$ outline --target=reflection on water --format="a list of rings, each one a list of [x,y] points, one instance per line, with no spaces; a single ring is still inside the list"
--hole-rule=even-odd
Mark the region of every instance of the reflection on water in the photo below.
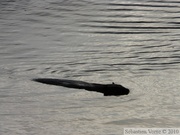
[[[180,61],[180,20],[179,16],[180,10],[180,2],[177,0],[156,0],[158,1],[146,0],[112,1],[104,0],[100,1],[74,0],[38,0],[34,1],[30,0],[1,0],[0,3],[0,72],[1,76],[0,81],[0,101],[2,104],[0,114],[0,119],[3,123],[1,131],[4,134],[25,134],[29,133],[36,134],[55,134],[59,133],[64,134],[119,134],[123,132],[122,128],[130,125],[136,127],[138,122],[139,127],[177,127],[180,125],[179,118],[179,83],[180,77],[179,73]],[[90,82],[109,83],[113,81],[131,89],[131,94],[127,96],[118,97],[104,97],[100,94],[83,91],[39,84],[31,82],[30,79],[35,77],[51,77],[80,80]],[[118,124],[118,128],[113,126]],[[44,132],[40,129],[46,129]]]

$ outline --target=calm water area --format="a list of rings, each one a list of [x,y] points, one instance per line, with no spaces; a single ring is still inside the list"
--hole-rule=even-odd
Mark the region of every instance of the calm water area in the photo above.
[[[180,127],[180,0],[0,0],[0,135],[119,135],[123,134],[123,129],[128,127],[141,128]],[[33,82],[31,78],[46,77],[65,79],[78,80],[95,83],[110,83],[114,82],[122,85],[130,89],[130,94],[118,97],[114,96],[105,97],[101,93],[89,92],[84,90],[60,87]]]

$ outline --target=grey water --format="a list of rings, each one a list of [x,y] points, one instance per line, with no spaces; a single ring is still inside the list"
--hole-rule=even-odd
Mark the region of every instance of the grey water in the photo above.
[[[0,3],[0,135],[32,135],[36,134],[41,135],[96,135],[110,135],[123,134],[123,129],[130,127],[139,128],[145,127],[149,128],[156,127],[180,127],[180,18],[180,0],[174,0],[98,0],[1,0]],[[83,90],[46,85],[31,81],[31,78],[46,77],[65,79],[78,80],[95,83],[109,83],[114,82],[122,85],[130,89],[130,95],[116,97],[114,96],[105,97],[100,93],[90,92]]]

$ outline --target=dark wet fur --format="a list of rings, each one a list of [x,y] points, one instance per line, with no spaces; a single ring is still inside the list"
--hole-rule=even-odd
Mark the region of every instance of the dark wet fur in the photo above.
[[[104,96],[116,96],[125,95],[129,94],[130,90],[126,88],[121,85],[115,84],[114,83],[110,84],[105,84],[89,83],[81,81],[69,80],[61,79],[45,78],[36,78],[38,79],[33,79],[34,81],[46,84],[61,86],[68,87],[68,88],[85,89],[85,90],[99,92],[104,94]]]

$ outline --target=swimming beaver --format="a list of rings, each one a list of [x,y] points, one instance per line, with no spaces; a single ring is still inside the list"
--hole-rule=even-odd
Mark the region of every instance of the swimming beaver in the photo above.
[[[108,84],[104,84],[90,83],[82,81],[71,80],[61,79],[45,78],[35,78],[37,79],[33,79],[33,81],[39,82],[41,83],[53,85],[62,86],[70,88],[83,89],[90,91],[92,91],[99,92],[104,94],[104,96],[116,96],[125,95],[129,94],[130,90],[126,88],[121,85],[115,84],[116,83]]]

